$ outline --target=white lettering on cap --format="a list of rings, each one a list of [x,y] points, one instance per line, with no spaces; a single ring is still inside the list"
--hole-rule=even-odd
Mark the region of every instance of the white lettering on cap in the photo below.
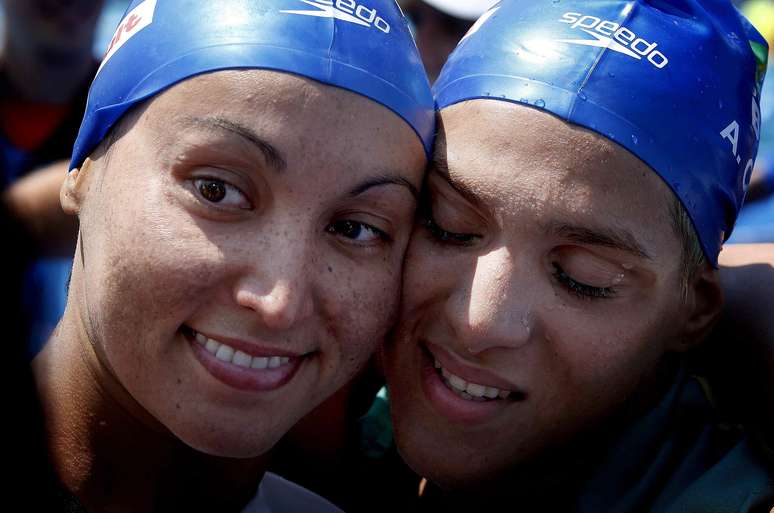
[[[152,23],[156,5],[156,0],[145,0],[138,5],[125,16],[117,28],[110,43],[97,73],[101,70],[108,61],[126,42],[143,29]]]

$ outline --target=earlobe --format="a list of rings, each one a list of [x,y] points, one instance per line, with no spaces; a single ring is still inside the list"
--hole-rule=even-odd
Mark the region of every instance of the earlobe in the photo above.
[[[60,202],[63,209],[67,214],[74,215],[79,215],[83,197],[85,190],[85,178],[94,162],[87,157],[80,168],[74,168],[69,171],[60,189]]]
[[[686,301],[687,315],[683,335],[671,349],[678,352],[685,352],[698,346],[709,334],[719,317],[723,306],[723,294],[718,272],[707,264],[703,269],[696,274],[688,285]]]

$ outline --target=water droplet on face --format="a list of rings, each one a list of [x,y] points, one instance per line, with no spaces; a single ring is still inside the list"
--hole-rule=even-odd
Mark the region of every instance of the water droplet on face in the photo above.
[[[613,277],[612,281],[612,285],[617,285],[621,283],[624,279],[625,278],[625,274],[624,273],[620,273]],[[625,263],[624,266],[626,265]]]
[[[639,141],[638,140],[637,136],[634,134],[631,135],[632,142],[636,145],[637,145]]]
[[[531,330],[529,316],[530,318],[530,308],[528,307],[526,311],[523,314],[520,321],[521,325],[525,328],[526,334],[529,335]]]
[[[537,108],[542,108],[546,105],[545,101],[541,98],[542,99],[538,99],[535,103],[535,106],[539,107]]]

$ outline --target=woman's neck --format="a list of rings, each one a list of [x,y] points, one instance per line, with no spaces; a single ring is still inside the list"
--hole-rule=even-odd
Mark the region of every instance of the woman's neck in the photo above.
[[[80,323],[68,311],[46,347],[33,361],[33,370],[44,413],[52,463],[65,488],[74,494],[89,512],[123,511],[160,511],[181,510],[240,511],[253,496],[267,465],[267,456],[242,460],[207,455],[190,448],[165,429],[133,400],[108,371],[101,367]]]

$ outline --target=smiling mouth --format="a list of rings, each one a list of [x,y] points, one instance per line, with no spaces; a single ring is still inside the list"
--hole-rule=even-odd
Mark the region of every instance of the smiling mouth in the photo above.
[[[276,369],[284,365],[288,365],[290,361],[290,357],[277,355],[273,356],[252,356],[242,351],[236,349],[222,342],[209,338],[202,334],[190,328],[187,329],[189,336],[208,352],[224,363],[230,363],[239,367],[255,369]]]
[[[504,389],[484,384],[468,381],[444,368],[438,359],[427,348],[423,348],[423,350],[432,362],[436,373],[446,388],[462,399],[473,402],[518,401],[524,400],[527,396],[521,391]]]
[[[248,391],[261,392],[278,389],[290,381],[303,366],[314,356],[314,352],[301,354],[265,347],[254,346],[245,342],[239,342],[232,345],[221,340],[211,338],[183,324],[181,332],[192,348],[196,358],[213,377],[232,388]]]
[[[502,399],[507,399],[511,396],[512,391],[506,390],[466,381],[462,378],[444,369],[437,359],[435,360],[434,366],[444,384],[453,392],[458,396],[466,400],[478,402],[484,402]]]

